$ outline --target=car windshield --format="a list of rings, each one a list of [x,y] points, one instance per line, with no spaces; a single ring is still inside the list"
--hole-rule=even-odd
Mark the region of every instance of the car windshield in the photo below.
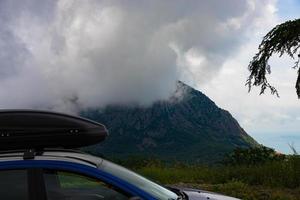
[[[150,194],[158,199],[163,200],[174,200],[178,199],[178,197],[175,193],[145,178],[125,168],[105,160],[103,160],[102,164],[98,168],[104,171],[122,179],[135,186]]]

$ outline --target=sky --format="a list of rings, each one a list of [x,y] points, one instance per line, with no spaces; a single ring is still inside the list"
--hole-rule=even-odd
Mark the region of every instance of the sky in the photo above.
[[[0,109],[25,108],[46,109],[74,113],[84,109],[94,109],[110,104],[136,104],[147,106],[158,100],[167,100],[175,89],[177,80],[181,80],[203,92],[221,107],[229,111],[249,134],[262,143],[283,152],[289,152],[288,143],[292,143],[300,149],[300,111],[300,104],[295,92],[294,85],[296,78],[296,71],[291,68],[293,61],[286,57],[280,58],[275,57],[271,59],[272,71],[270,82],[279,90],[280,98],[267,94],[259,96],[256,88],[250,94],[244,85],[248,74],[247,67],[249,62],[254,55],[263,36],[275,25],[290,19],[299,18],[300,3],[296,0],[228,0],[224,1],[214,0],[151,0],[88,0],[84,1],[74,0],[25,0],[21,2],[16,0],[0,0]]]
[[[262,28],[250,33],[248,40],[242,43],[239,50],[235,55],[225,61],[222,68],[219,72],[217,76],[210,81],[203,84],[198,84],[197,88],[201,90],[213,99],[221,107],[229,110],[247,132],[259,142],[265,145],[272,147],[281,152],[288,153],[293,153],[288,145],[293,145],[296,149],[300,150],[300,103],[296,95],[294,87],[297,75],[296,70],[291,68],[295,62],[286,56],[280,58],[276,55],[269,61],[273,71],[269,77],[270,82],[279,92],[280,98],[269,94],[267,91],[265,95],[259,95],[259,88],[252,88],[253,92],[248,93],[246,87],[241,87],[249,74],[246,67],[251,59],[257,51],[257,48],[263,36],[275,25],[288,20],[292,20],[300,17],[299,11],[300,7],[300,2],[295,0],[282,1],[274,2],[272,10],[274,11],[273,15],[269,17],[270,21]]]

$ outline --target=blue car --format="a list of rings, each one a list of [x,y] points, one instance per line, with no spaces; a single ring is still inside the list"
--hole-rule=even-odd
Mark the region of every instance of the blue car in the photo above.
[[[186,199],[195,200],[209,199],[214,200],[234,200],[234,198],[199,190],[170,187],[166,188],[143,177],[125,168],[104,159],[87,154],[73,149],[101,142],[108,134],[106,128],[101,124],[81,118],[52,112],[20,110],[8,110],[0,112],[0,198],[6,200],[111,200],[123,200],[127,199],[136,200],[152,200],[156,199],[163,200],[182,200]]]

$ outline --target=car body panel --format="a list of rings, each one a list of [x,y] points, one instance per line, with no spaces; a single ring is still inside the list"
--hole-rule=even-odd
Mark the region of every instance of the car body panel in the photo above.
[[[212,200],[239,200],[239,199],[231,197],[226,196],[219,194],[209,192],[200,190],[196,191],[197,190],[183,190],[185,194],[189,197],[189,200],[205,200],[209,199]]]
[[[84,175],[93,177],[104,181],[115,186],[116,186],[134,196],[138,196],[144,199],[155,200],[155,198],[136,187],[119,178],[107,173],[102,171],[97,168],[77,163],[69,162],[65,161],[43,160],[18,160],[14,161],[4,161],[0,162],[0,170],[11,169],[27,169],[34,168],[55,169],[64,170],[77,173],[80,173]]]
[[[240,200],[240,199],[219,194],[216,193],[203,190],[187,188],[183,187],[173,186],[168,186],[169,189],[178,193],[184,193],[187,197],[188,195],[188,200],[208,200],[206,199],[215,200]]]

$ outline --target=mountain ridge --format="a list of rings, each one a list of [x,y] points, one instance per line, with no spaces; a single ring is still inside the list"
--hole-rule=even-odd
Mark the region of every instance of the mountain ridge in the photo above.
[[[132,105],[128,106],[116,105],[110,105],[102,109],[92,110],[86,111],[82,113],[83,116],[105,124],[110,131],[110,135],[107,140],[100,144],[88,148],[89,151],[95,154],[103,154],[109,157],[120,159],[125,159],[131,156],[149,156],[168,161],[172,160],[192,162],[200,162],[207,163],[221,160],[224,155],[230,152],[237,147],[243,147],[245,148],[257,145],[256,141],[248,135],[228,111],[220,108],[210,99],[203,93],[179,81],[176,90],[169,100],[155,102],[152,106],[146,107]]]

